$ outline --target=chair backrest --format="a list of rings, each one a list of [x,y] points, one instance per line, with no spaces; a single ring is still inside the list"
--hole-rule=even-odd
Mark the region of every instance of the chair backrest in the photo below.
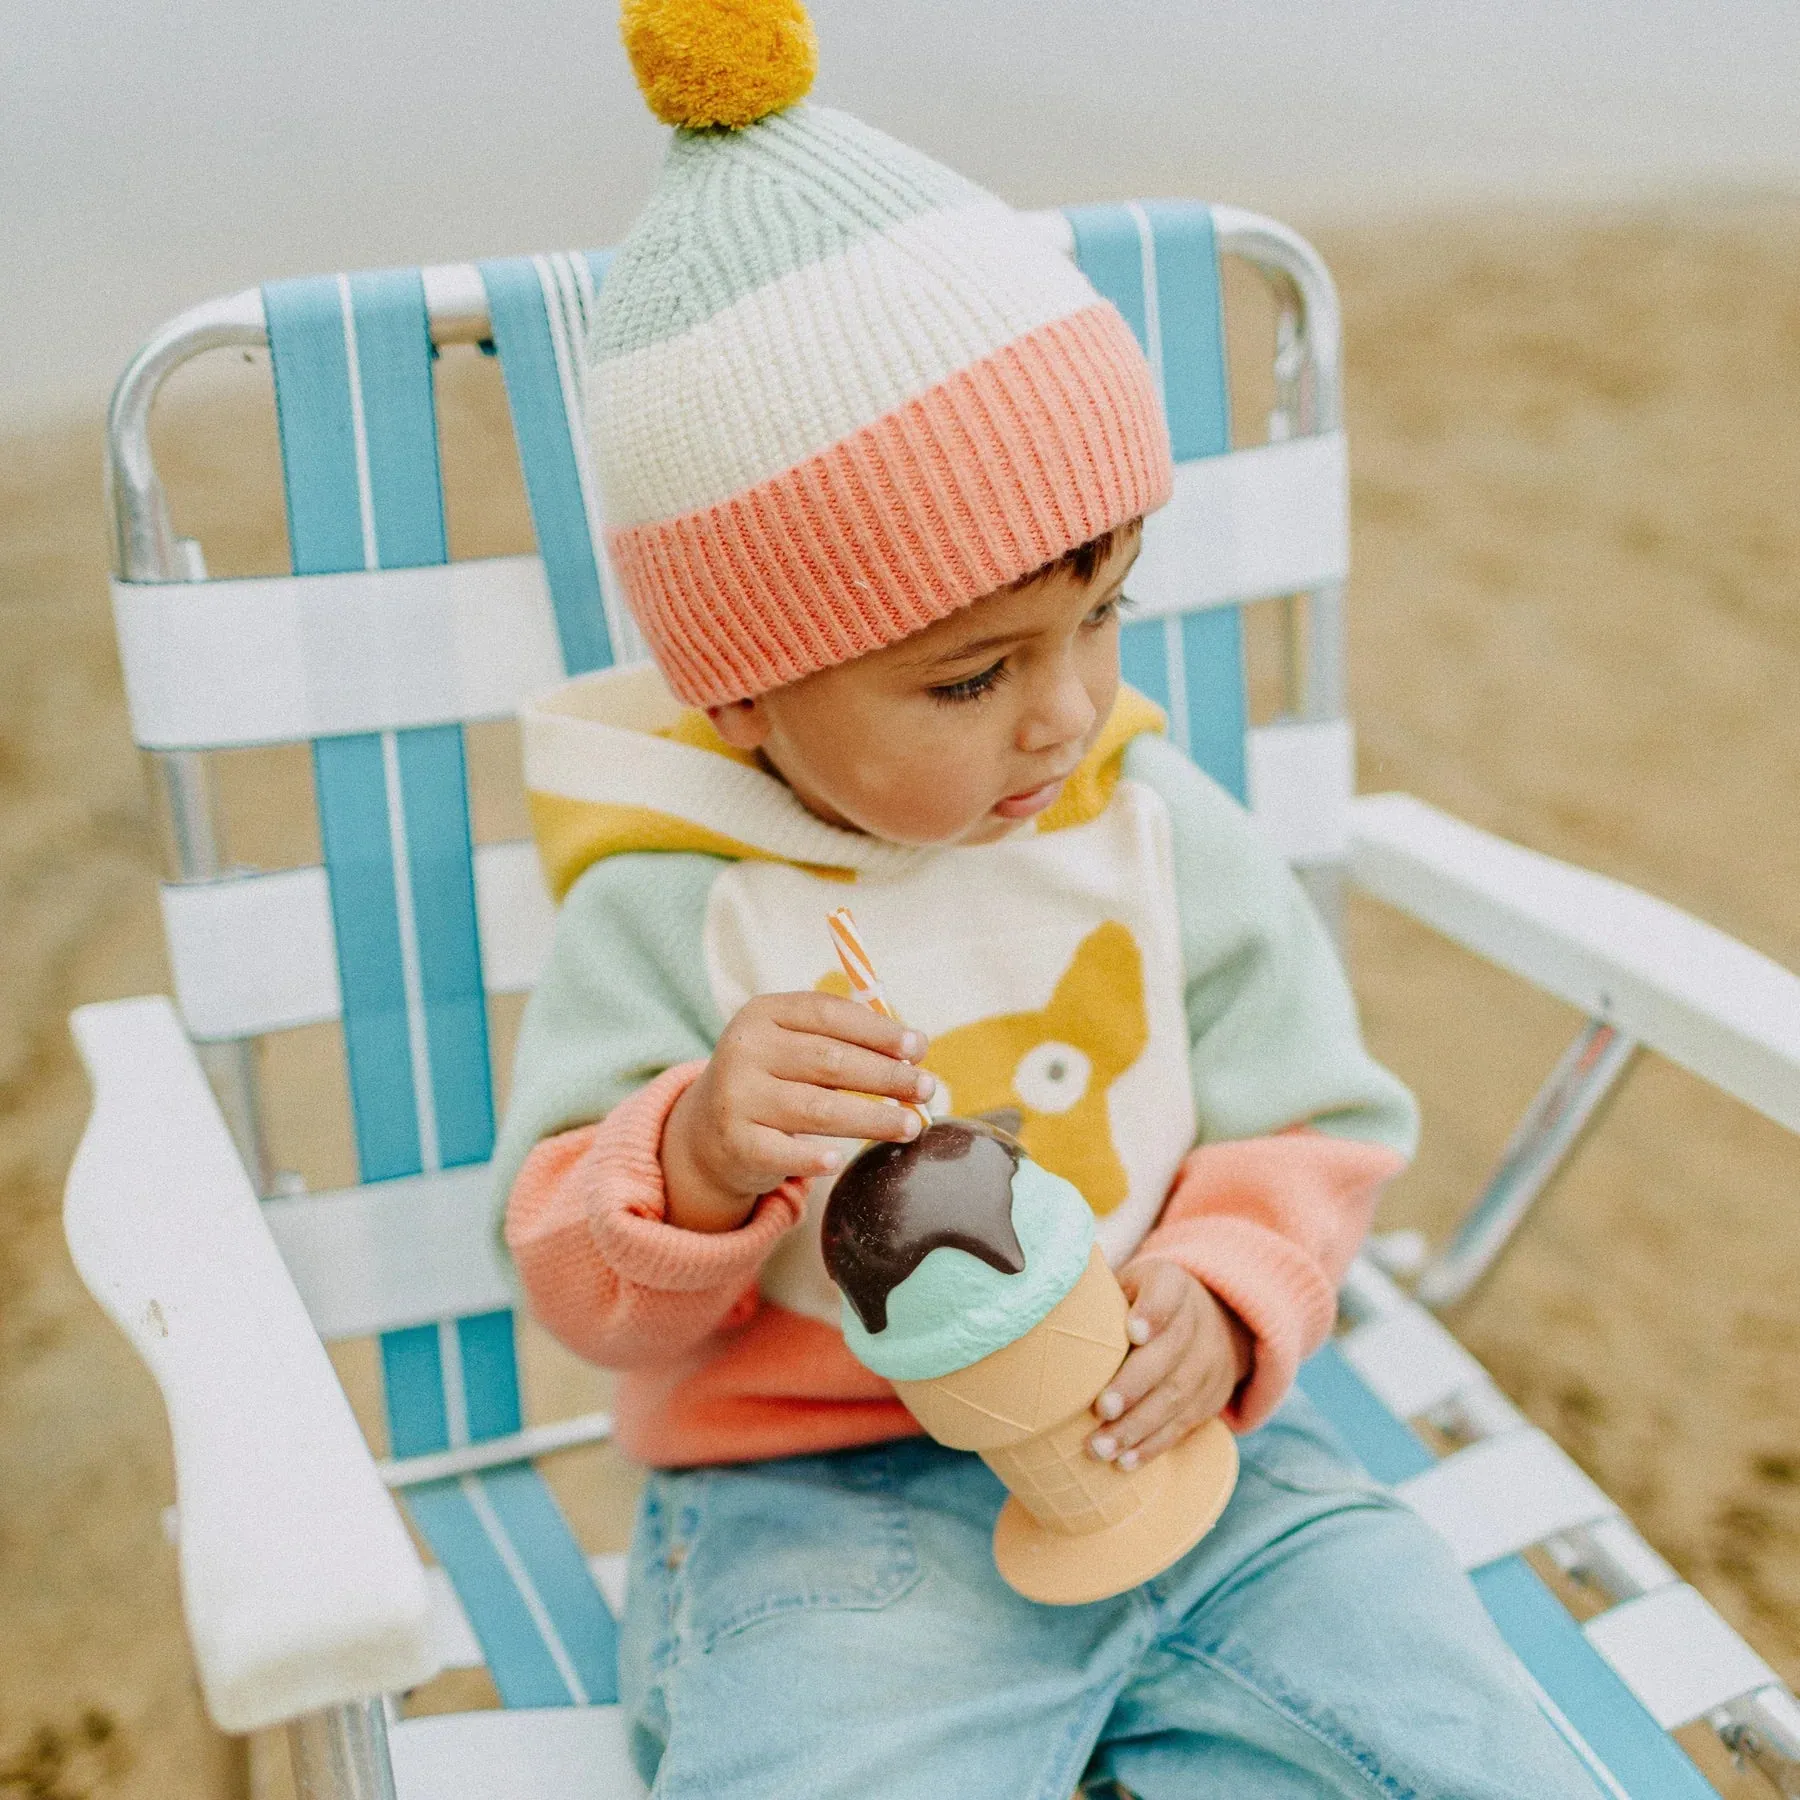
[[[111,452],[123,567],[114,598],[135,736],[160,758],[190,820],[208,751],[282,742],[310,744],[323,859],[316,869],[222,871],[196,836],[163,900],[177,994],[195,1040],[227,1047],[307,1024],[340,1020],[360,1184],[336,1194],[272,1196],[269,1215],[324,1335],[380,1337],[393,1450],[410,1456],[517,1430],[521,1414],[508,1280],[491,1233],[485,1167],[495,1131],[489,1001],[529,987],[547,944],[551,914],[529,844],[473,844],[464,731],[561,677],[642,654],[606,566],[581,422],[580,349],[605,253],[282,282],[175,322],[128,373],[115,406]],[[1326,873],[1341,850],[1350,748],[1340,704],[1339,598],[1347,554],[1347,499],[1336,399],[1337,319],[1329,278],[1304,244],[1267,220],[1190,203],[1153,203],[1039,216],[1138,332],[1163,387],[1178,466],[1175,501],[1149,523],[1123,649],[1126,677],[1166,706],[1176,740],[1259,817],[1294,862]],[[183,355],[219,342],[267,341],[274,373],[293,577],[205,581],[170,535],[144,429],[157,382]],[[537,556],[449,562],[433,383],[434,339],[480,337],[499,357],[538,544]],[[1277,297],[1276,409],[1270,444],[1232,452],[1219,257],[1243,253],[1267,275]],[[1293,659],[1287,716],[1249,727],[1242,614],[1249,602],[1307,596],[1310,655]],[[217,1064],[253,1113],[248,1058]]]

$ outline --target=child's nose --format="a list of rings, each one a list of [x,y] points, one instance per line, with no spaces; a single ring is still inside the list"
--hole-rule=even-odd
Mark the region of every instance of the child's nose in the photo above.
[[[1049,681],[1022,725],[1019,742],[1021,750],[1034,753],[1052,749],[1084,738],[1095,722],[1096,710],[1085,686],[1073,669],[1065,669]]]

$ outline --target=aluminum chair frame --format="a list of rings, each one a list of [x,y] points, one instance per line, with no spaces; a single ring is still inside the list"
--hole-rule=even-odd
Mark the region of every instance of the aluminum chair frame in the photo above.
[[[1451,1242],[1420,1276],[1419,1296],[1439,1308],[1460,1299],[1490,1272],[1526,1215],[1562,1169],[1631,1065],[1640,1040],[1604,1013],[1594,1015],[1549,1078]],[[176,536],[150,448],[148,422],[157,391],[174,368],[209,349],[267,347],[270,336],[261,292],[253,289],[183,314],[149,342],[120,379],[108,419],[107,472],[119,580],[139,585],[204,580],[200,547]],[[1263,277],[1275,306],[1275,399],[1268,426],[1271,444],[1337,432],[1343,423],[1339,312],[1331,277],[1312,248],[1283,225],[1222,206],[1211,210],[1218,255],[1242,260]],[[387,1742],[388,1702],[378,1698],[342,1703],[293,1721],[288,1733],[301,1794],[323,1800],[353,1800],[394,1794]],[[1345,720],[1343,586],[1334,579],[1295,596],[1269,596],[1284,609],[1285,721],[1336,727]],[[1675,1584],[1674,1572],[1617,1515],[1556,1534],[1547,1544],[1560,1565],[1615,1603],[1655,1593]],[[172,825],[176,883],[209,882],[229,873],[227,851],[203,751],[152,751]],[[1712,1721],[1729,1746],[1762,1769],[1782,1792],[1800,1795],[1800,1707],[1780,1684],[1769,1684],[1713,1710]],[[277,1188],[260,1125],[252,1039],[219,1039],[195,1044],[256,1194],[269,1198]],[[388,1486],[403,1487],[605,1438],[609,1421],[593,1416],[382,1465]],[[456,266],[422,271],[431,340],[437,346],[484,343],[492,334],[486,291],[473,269]],[[1519,1432],[1523,1420],[1483,1376],[1436,1404],[1431,1422],[1471,1444]],[[1394,846],[1377,830],[1370,841],[1301,866],[1300,873],[1327,921],[1338,926],[1346,865],[1378,892],[1394,884],[1368,872]],[[1343,1296],[1345,1318],[1357,1329],[1398,1317],[1410,1303],[1366,1261],[1355,1270]],[[1068,248],[1071,228],[1062,214],[1038,215],[1047,235]]]

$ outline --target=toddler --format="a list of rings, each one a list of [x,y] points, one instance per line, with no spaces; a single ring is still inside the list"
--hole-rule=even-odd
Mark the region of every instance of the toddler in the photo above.
[[[533,821],[560,910],[550,962],[526,1012],[495,1170],[510,1195],[504,1232],[534,1311],[573,1350],[618,1371],[617,1436],[650,1469],[635,1536],[620,1666],[636,1759],[657,1795],[1066,1800],[1079,1782],[1114,1781],[1145,1800],[1194,1795],[1590,1796],[1591,1780],[1539,1713],[1466,1583],[1427,1528],[1359,1472],[1291,1384],[1332,1323],[1335,1287],[1415,1132],[1410,1098],[1363,1050],[1347,986],[1305,897],[1230,801],[1165,740],[1158,710],[1119,683],[1118,632],[1144,516],[1170,495],[1172,463],[1150,372],[1121,316],[994,197],[844,114],[802,104],[813,48],[798,0],[634,0],[625,35],[651,103],[678,127],[659,189],[607,274],[590,353],[591,432],[613,563],[658,664],[579,679],[526,713]],[[1131,1306],[1132,1351],[1096,1405],[1091,1454],[1136,1467],[1220,1412],[1241,1438],[1242,1480],[1218,1527],[1163,1576],[1115,1600],[1064,1609],[1032,1605],[1000,1582],[989,1545],[1004,1489],[978,1458],[938,1447],[845,1345],[817,1234],[828,1185],[857,1140],[914,1136],[918,1116],[895,1099],[994,1121],[1083,1193]],[[823,920],[850,899],[904,1026],[847,1000]]]

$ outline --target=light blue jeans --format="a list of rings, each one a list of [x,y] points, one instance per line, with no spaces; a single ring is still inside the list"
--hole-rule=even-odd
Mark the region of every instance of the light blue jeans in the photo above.
[[[917,1439],[817,1457],[653,1474],[642,1496],[620,1665],[637,1762],[660,1798],[721,1800],[1068,1800],[1079,1781],[1115,1780],[1143,1800],[1283,1800],[1304,1795],[1594,1800],[1598,1787],[1539,1711],[1471,1589],[1432,1532],[1355,1468],[1315,1408],[1296,1394],[1269,1424],[1242,1440],[1241,1484],[1218,1526],[1168,1574],[1115,1600],[1061,1609],[1023,1601],[998,1579],[989,1539],[1005,1491],[978,1458]]]

